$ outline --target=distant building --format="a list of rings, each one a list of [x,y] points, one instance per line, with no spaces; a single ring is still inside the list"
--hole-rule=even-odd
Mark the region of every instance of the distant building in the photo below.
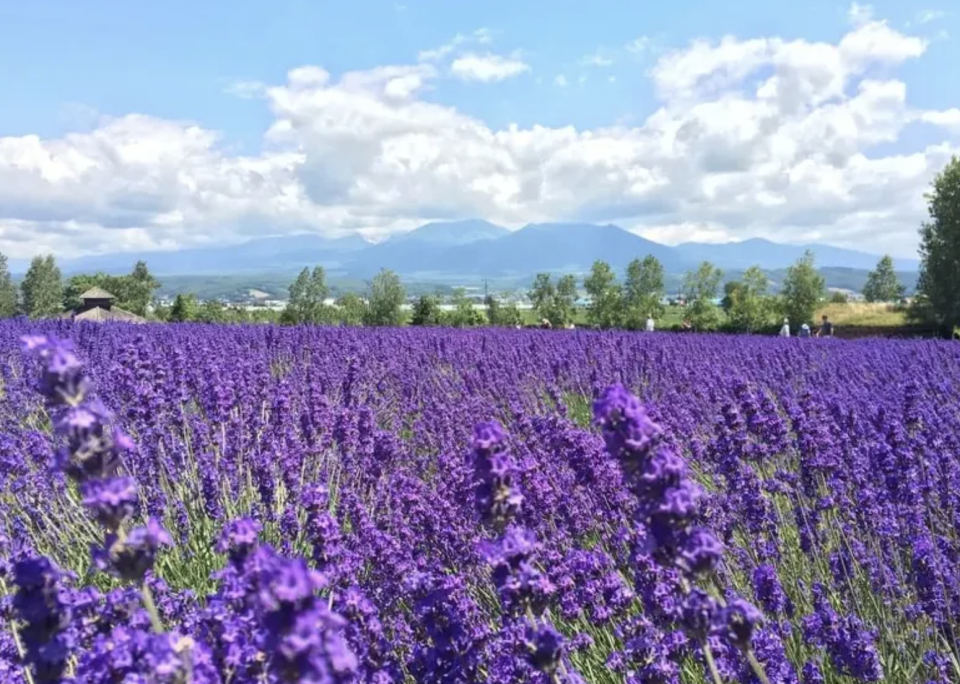
[[[79,321],[90,321],[94,322],[115,321],[133,323],[145,323],[146,319],[113,305],[115,296],[103,289],[95,286],[80,295],[81,305],[75,311],[64,313],[63,318]]]

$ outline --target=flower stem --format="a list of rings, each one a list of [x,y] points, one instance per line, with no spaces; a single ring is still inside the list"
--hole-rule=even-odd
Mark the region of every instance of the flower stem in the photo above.
[[[146,582],[142,581],[140,587],[140,591],[143,604],[149,616],[152,627],[155,633],[161,634],[165,631],[150,589]]]
[[[720,676],[715,663],[712,652],[706,639],[702,643],[702,649],[714,684],[724,684]]]
[[[748,649],[745,652],[746,657],[753,671],[762,684],[771,684],[766,674],[763,666],[757,659],[752,651]]]
[[[10,625],[10,629],[19,659],[23,659],[25,652],[23,648],[15,621],[11,621]],[[33,676],[29,666],[22,668],[28,684],[34,684]],[[0,595],[6,596],[8,593],[5,581],[0,576]]]

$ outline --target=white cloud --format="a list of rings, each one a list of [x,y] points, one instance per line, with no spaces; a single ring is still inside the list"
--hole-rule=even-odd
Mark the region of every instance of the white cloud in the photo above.
[[[564,74],[558,74],[554,79],[554,83],[559,87],[563,88],[567,87],[569,83],[568,80]]]
[[[861,4],[853,2],[848,11],[848,19],[855,28],[870,23],[874,18],[874,8],[868,4]]]
[[[259,156],[236,156],[218,133],[191,123],[136,115],[94,121],[90,130],[47,140],[34,135],[0,137],[0,251],[19,259],[53,247],[61,254],[128,249],[170,248],[294,231],[381,236],[439,217],[480,216],[514,227],[529,221],[578,219],[617,222],[636,232],[670,242],[763,236],[785,241],[819,240],[907,255],[916,245],[916,228],[925,217],[924,193],[934,173],[959,150],[960,112],[911,108],[906,86],[892,74],[899,63],[922,56],[926,43],[873,20],[855,26],[835,44],[770,38],[699,41],[661,56],[650,71],[660,102],[654,112],[603,128],[493,126],[454,108],[422,98],[446,69],[430,60],[334,75],[314,65],[290,70],[285,83],[265,87],[260,94],[274,117]],[[942,132],[942,142],[909,151],[898,141],[905,126],[920,120]],[[496,80],[512,57],[488,62],[478,56],[476,64],[460,63],[460,76]]]
[[[641,55],[650,50],[652,43],[651,39],[647,36],[641,36],[629,42],[625,47],[627,51],[636,55]]]
[[[917,13],[915,20],[916,24],[923,25],[942,19],[946,16],[946,11],[931,9],[926,9]]]
[[[231,83],[226,89],[226,93],[242,99],[253,99],[261,97],[265,91],[265,85],[258,81],[238,81]]]
[[[451,66],[451,74],[460,79],[485,82],[499,81],[518,76],[530,70],[530,66],[518,56],[503,56],[489,53],[482,55],[468,53],[454,60]]]
[[[581,59],[580,64],[586,67],[607,68],[613,66],[614,60],[607,52],[599,48],[596,52],[586,55]]]
[[[423,62],[438,62],[445,59],[456,51],[471,44],[488,45],[493,41],[494,35],[492,31],[485,27],[481,27],[469,34],[458,33],[448,42],[436,48],[420,51],[418,54],[418,61]]]

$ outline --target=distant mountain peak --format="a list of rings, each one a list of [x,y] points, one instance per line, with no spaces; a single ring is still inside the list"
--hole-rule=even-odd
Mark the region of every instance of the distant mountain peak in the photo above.
[[[400,242],[415,241],[447,246],[468,244],[479,241],[500,239],[511,232],[503,227],[481,219],[467,219],[455,221],[428,223],[408,232],[390,238],[387,242]]]

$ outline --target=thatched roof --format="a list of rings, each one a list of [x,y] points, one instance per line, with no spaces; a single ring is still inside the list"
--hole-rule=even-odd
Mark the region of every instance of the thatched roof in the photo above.
[[[102,300],[107,299],[111,300],[115,299],[115,296],[103,289],[97,286],[94,286],[79,296],[81,300],[86,300],[91,299]]]
[[[101,307],[94,307],[76,314],[66,314],[65,318],[71,318],[75,321],[85,321],[96,322],[113,321],[133,323],[145,323],[146,319],[125,310],[114,307],[110,310],[105,309]]]

